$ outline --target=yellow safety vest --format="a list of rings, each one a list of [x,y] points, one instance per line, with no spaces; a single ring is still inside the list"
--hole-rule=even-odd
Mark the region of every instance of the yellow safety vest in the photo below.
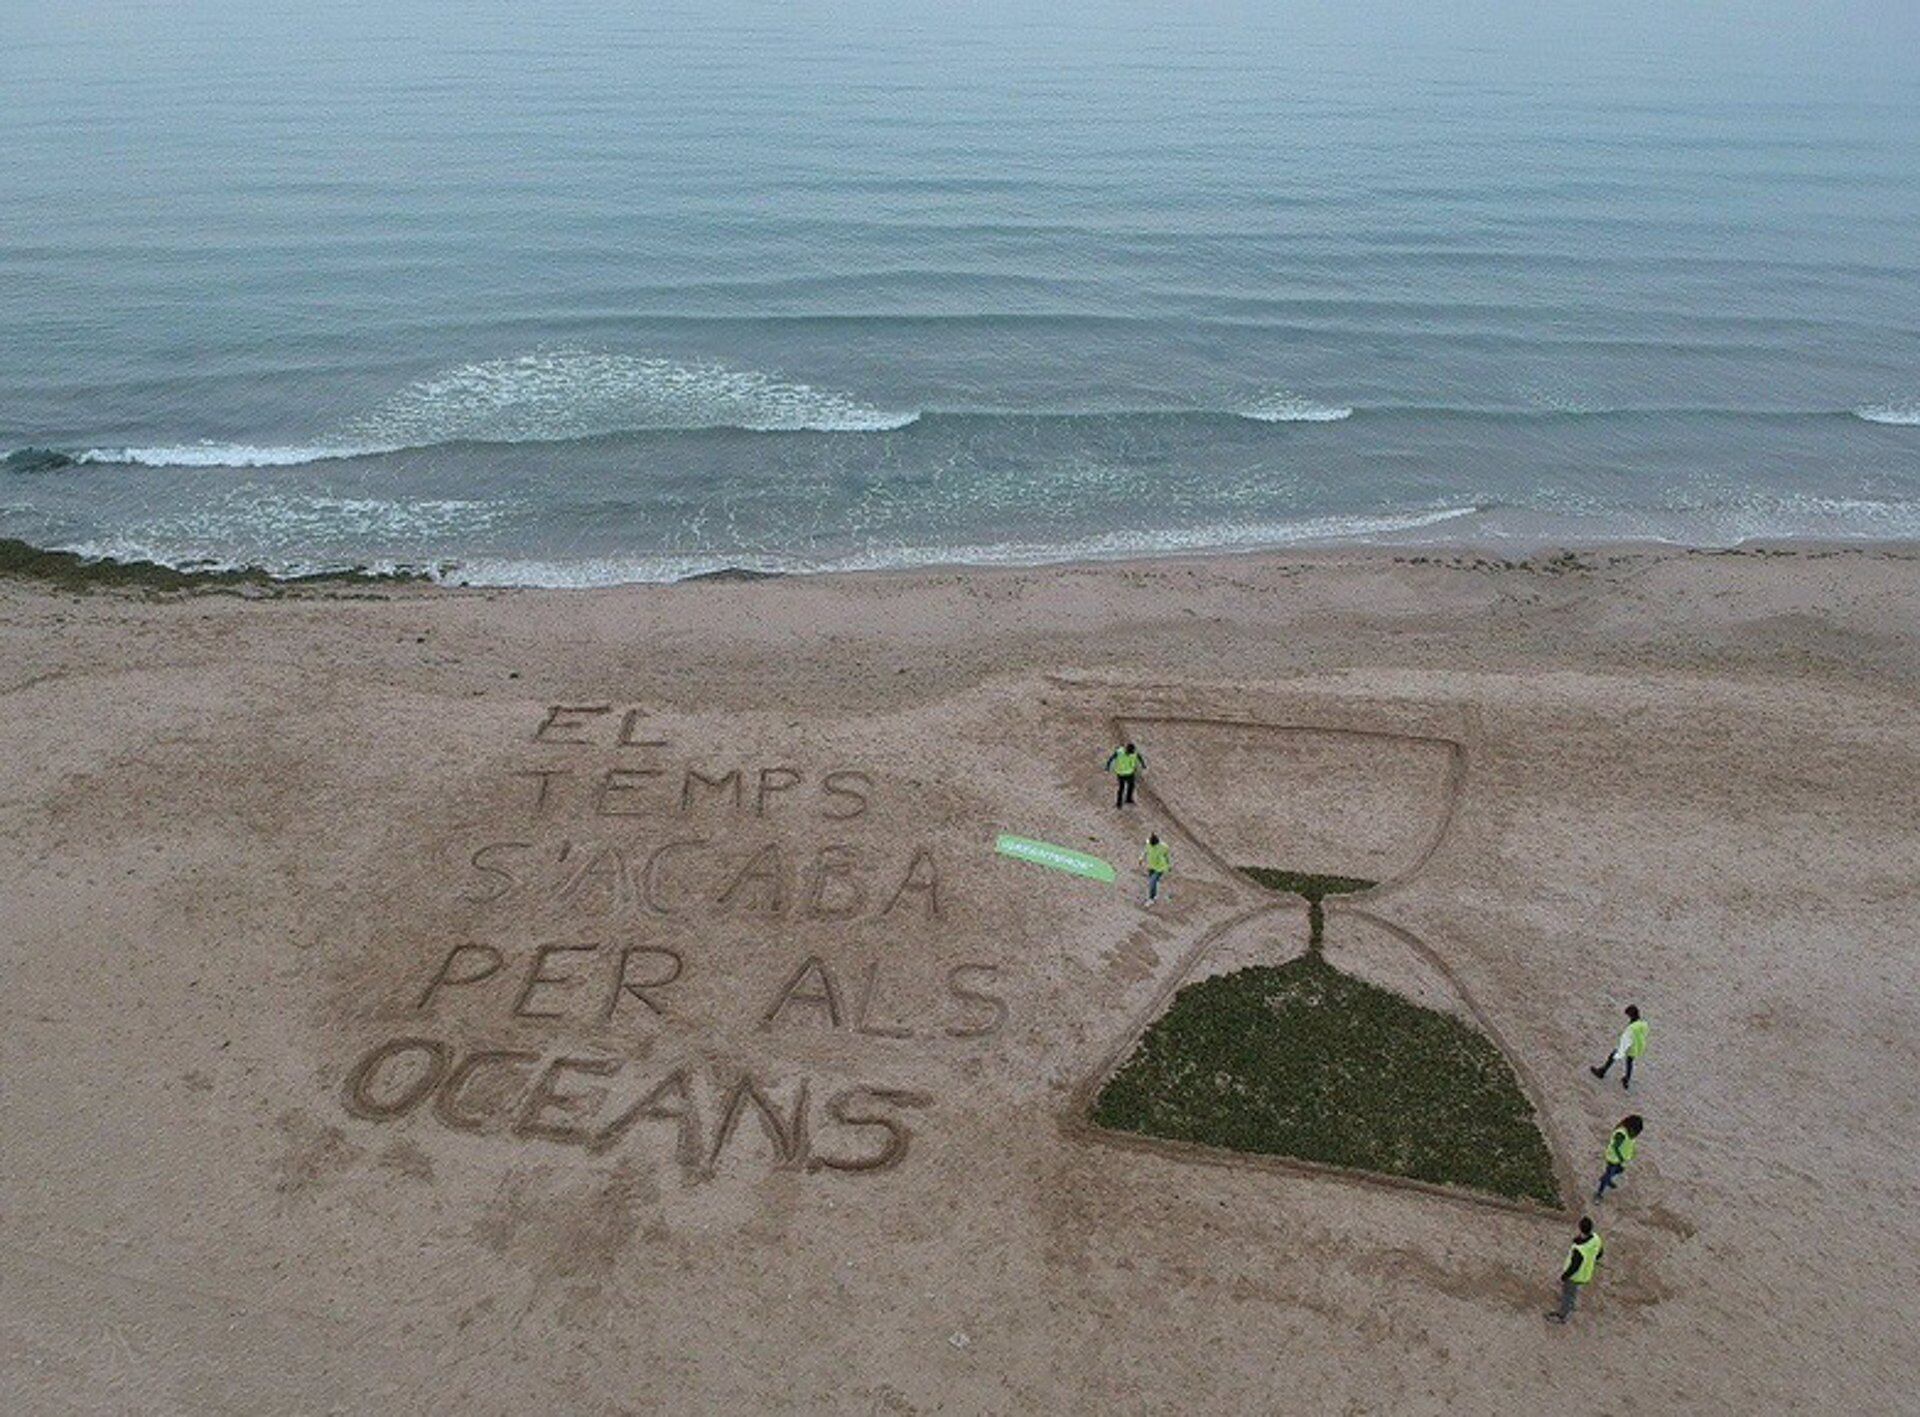
[[[1569,1262],[1576,1265],[1571,1276],[1571,1282],[1577,1285],[1587,1284],[1591,1280],[1604,1248],[1601,1236],[1597,1232],[1586,1240],[1573,1244],[1570,1249]]]
[[[1627,1028],[1628,1040],[1626,1057],[1631,1058],[1638,1058],[1644,1049],[1647,1036],[1648,1026],[1644,1020],[1633,1020]]]
[[[1606,1158],[1609,1163],[1624,1167],[1633,1160],[1637,1147],[1636,1140],[1624,1127],[1614,1129],[1607,1148]]]
[[[1152,872],[1165,873],[1170,870],[1170,848],[1164,843],[1148,844],[1145,850],[1146,867]]]
[[[1112,770],[1115,775],[1124,777],[1135,775],[1140,761],[1139,755],[1121,750],[1114,755],[1112,762]]]

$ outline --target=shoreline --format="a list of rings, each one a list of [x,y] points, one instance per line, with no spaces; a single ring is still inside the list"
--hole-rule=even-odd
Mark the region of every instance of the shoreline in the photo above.
[[[461,579],[457,561],[435,566],[379,563],[282,573],[259,566],[194,563],[90,555],[62,548],[44,548],[18,538],[0,537],[0,582],[41,584],[72,591],[113,589],[173,593],[229,591],[276,595],[290,591],[411,587],[446,591],[582,593],[671,586],[991,575],[1184,567],[1214,563],[1379,561],[1508,569],[1538,567],[1558,559],[1600,557],[1877,555],[1893,557],[1920,556],[1920,537],[1753,537],[1730,544],[1689,544],[1650,538],[1602,539],[1355,541],[998,561],[936,560],[898,565],[771,569],[759,564],[727,563],[667,578],[594,580],[574,583]]]

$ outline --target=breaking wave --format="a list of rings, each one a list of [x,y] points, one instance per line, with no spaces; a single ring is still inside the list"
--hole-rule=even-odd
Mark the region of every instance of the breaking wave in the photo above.
[[[916,421],[918,411],[886,411],[842,394],[723,365],[567,350],[474,363],[416,383],[394,395],[349,427],[351,441],[413,447],[452,442],[529,442],[562,441],[633,431],[722,428],[762,431],[862,432],[895,430]]]
[[[1331,424],[1351,419],[1357,409],[1280,390],[1225,408],[1188,407],[1065,410],[957,407],[890,411],[842,394],[723,365],[565,351],[475,363],[408,385],[330,434],[295,442],[207,441],[91,448],[71,453],[43,447],[22,448],[0,457],[0,471],[48,472],[91,463],[162,468],[288,468],[459,445],[558,443],[628,434],[723,432],[855,434],[967,424],[1110,424],[1130,418],[1152,426],[1185,423]],[[1562,406],[1515,408],[1409,404],[1367,405],[1367,420],[1533,424],[1545,420],[1638,420],[1685,417],[1780,422],[1842,418],[1889,426],[1920,426],[1920,400],[1893,400],[1849,409],[1749,409],[1673,406]]]
[[[1920,426],[1920,400],[1900,402],[1892,402],[1866,406],[1853,410],[1854,416],[1866,421],[1885,425],[1906,426]]]
[[[896,430],[917,421],[919,410],[885,410],[836,392],[716,363],[697,363],[563,349],[467,364],[406,386],[328,437],[296,444],[194,443],[85,450],[74,462],[162,467],[290,467],[465,443],[528,443],[563,442],[630,432],[725,429],[759,432],[867,432]]]
[[[1333,422],[1345,420],[1354,414],[1353,407],[1322,403],[1285,391],[1274,391],[1244,409],[1238,410],[1240,416],[1262,422]]]
[[[83,464],[117,464],[156,467],[265,468],[298,466],[402,451],[404,445],[356,444],[263,446],[204,442],[188,444],[85,450],[71,461]]]

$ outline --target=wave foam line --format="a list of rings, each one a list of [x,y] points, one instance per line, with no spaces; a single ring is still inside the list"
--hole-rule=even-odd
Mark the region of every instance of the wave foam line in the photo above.
[[[1262,422],[1335,422],[1350,418],[1355,411],[1352,407],[1318,402],[1286,391],[1275,391],[1246,408],[1235,411],[1242,417]]]
[[[221,444],[203,442],[190,444],[112,449],[87,449],[76,456],[74,462],[85,464],[131,465],[152,467],[265,468],[303,466],[315,463],[383,455],[405,450],[404,445],[363,443],[336,445],[281,445]]]
[[[1853,410],[1853,416],[1872,423],[1896,426],[1920,426],[1920,401],[1910,401],[1866,406]]]
[[[72,456],[29,447],[0,458],[9,470],[50,470],[70,463],[180,468],[283,468],[424,450],[451,444],[557,443],[629,433],[715,430],[841,432],[897,431],[922,420],[922,411],[888,412],[799,384],[783,384],[758,374],[650,360],[596,367],[607,377],[577,385],[538,374],[524,381],[523,361],[498,361],[411,386],[354,424],[342,440],[288,445],[202,442],[119,448],[91,448]],[[1504,420],[1567,419],[1696,414],[1763,419],[1825,418],[1839,414],[1883,426],[1920,426],[1920,402],[1893,402],[1844,410],[1749,410],[1706,408],[1600,408],[1480,409],[1432,405],[1381,405],[1368,415]],[[1265,423],[1334,423],[1354,417],[1355,408],[1276,393],[1237,410],[1143,409],[1060,414],[1011,410],[939,410],[936,418],[1089,419],[1229,416]],[[647,397],[626,397],[644,386]]]
[[[760,432],[789,431],[840,432],[890,431],[914,423],[920,412],[884,410],[844,395],[716,363],[695,363],[577,350],[555,350],[469,364],[410,385],[376,407],[349,430],[358,441],[423,446],[451,442],[548,442],[641,431],[731,428]]]
[[[268,445],[204,442],[160,446],[88,449],[76,462],[168,467],[286,467],[419,450],[457,443],[509,444],[562,442],[627,433],[735,428],[752,432],[881,432],[902,429],[918,420],[919,410],[886,410],[844,395],[755,371],[720,365],[563,349],[467,364],[405,386],[334,435],[308,444]]]
[[[560,588],[589,588],[632,583],[674,581],[723,570],[792,574],[901,570],[947,565],[1014,566],[1258,550],[1324,542],[1357,541],[1425,528],[1479,512],[1478,507],[1464,506],[1401,514],[1327,516],[1284,522],[1215,525],[1160,531],[1115,531],[1059,543],[1009,542],[876,548],[842,557],[816,560],[778,556],[671,555],[591,558],[567,561],[473,558],[444,567],[434,577],[448,584]]]

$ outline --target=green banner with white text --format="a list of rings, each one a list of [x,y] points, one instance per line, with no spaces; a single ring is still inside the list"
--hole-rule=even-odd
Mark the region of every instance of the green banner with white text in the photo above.
[[[1110,883],[1115,880],[1115,870],[1109,863],[1099,858],[1046,842],[1001,833],[997,838],[996,851],[1001,854],[1057,870]]]

